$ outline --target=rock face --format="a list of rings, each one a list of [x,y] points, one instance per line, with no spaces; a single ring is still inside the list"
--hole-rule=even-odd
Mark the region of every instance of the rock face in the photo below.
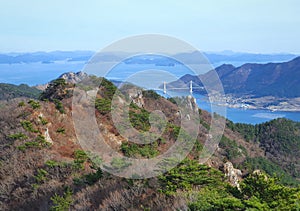
[[[144,107],[144,103],[142,91],[140,90],[130,90],[129,96],[133,103],[137,105],[138,107],[142,108]]]
[[[72,72],[65,73],[59,76],[58,78],[62,78],[63,79],[68,83],[75,84],[79,82],[88,77],[88,74],[80,71],[76,73]],[[45,83],[47,84],[41,84],[33,87],[35,88],[42,91],[45,91],[49,85],[49,83]]]
[[[230,184],[239,189],[239,182],[241,178],[242,174],[241,170],[237,169],[234,168],[232,163],[230,162],[226,162],[224,165],[224,170],[225,176],[229,179],[227,180],[231,183]]]
[[[50,143],[52,146],[53,142],[53,141],[51,137],[50,136],[48,127],[44,128],[45,132],[44,130],[44,135],[46,142]],[[45,117],[44,116],[43,113],[41,113],[37,116],[41,119]]]
[[[53,143],[53,141],[50,136],[48,128],[46,128],[44,135],[46,141],[52,145]]]
[[[83,72],[78,72],[76,73],[72,72],[68,72],[70,73],[65,73],[60,76],[59,78],[61,78],[66,79],[64,80],[68,83],[72,83],[75,84],[79,82],[88,77],[88,74]]]
[[[195,98],[189,95],[187,98],[187,105],[190,109],[190,110],[194,112],[198,112],[198,106]]]

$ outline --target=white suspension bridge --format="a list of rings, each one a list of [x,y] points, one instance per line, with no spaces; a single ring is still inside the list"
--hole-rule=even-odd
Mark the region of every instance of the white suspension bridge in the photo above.
[[[164,94],[167,94],[167,90],[189,90],[190,95],[192,95],[194,90],[196,89],[200,90],[204,90],[204,87],[199,86],[192,81],[189,82],[189,86],[185,88],[186,87],[175,88],[177,87],[168,87],[167,89],[167,82],[164,81],[163,84],[163,89],[157,89],[155,90],[163,91]]]

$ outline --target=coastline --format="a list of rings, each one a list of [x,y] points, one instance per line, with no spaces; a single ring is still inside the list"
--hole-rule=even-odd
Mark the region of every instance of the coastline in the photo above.
[[[300,97],[294,98],[277,98],[272,96],[268,96],[256,98],[250,96],[240,97],[236,97],[232,95],[228,95],[221,97],[218,95],[211,95],[213,96],[209,96],[209,101],[207,96],[205,97],[205,101],[213,103],[219,106],[224,106],[230,108],[242,109],[249,110],[247,109],[256,110],[265,110],[273,112],[277,111],[282,112],[300,112]]]

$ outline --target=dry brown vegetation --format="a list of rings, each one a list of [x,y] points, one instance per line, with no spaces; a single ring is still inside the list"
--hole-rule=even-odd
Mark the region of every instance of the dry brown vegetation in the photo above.
[[[157,178],[145,180],[129,180],[120,178],[93,168],[91,161],[86,158],[76,158],[76,150],[80,150],[80,146],[77,141],[71,114],[72,100],[70,93],[71,84],[66,91],[60,89],[57,93],[52,89],[50,94],[60,101],[63,106],[64,112],[60,112],[55,101],[47,95],[50,101],[39,101],[40,107],[34,108],[26,102],[30,99],[15,99],[8,102],[1,102],[0,113],[0,210],[47,210],[54,206],[53,196],[63,197],[67,187],[72,190],[72,201],[69,208],[76,210],[179,210],[186,210],[188,205],[185,197],[181,194],[167,195],[159,192],[160,184]],[[144,109],[148,112],[159,109],[163,111],[172,126],[165,131],[162,139],[158,142],[156,150],[161,153],[170,147],[176,140],[175,132],[180,123],[179,117],[175,115],[178,110],[177,106],[170,101],[163,98],[154,99],[150,96],[144,98]],[[242,163],[246,157],[264,156],[258,145],[246,142],[240,134],[227,128],[223,136],[236,144],[240,154],[235,157],[231,157],[230,161],[236,166]],[[113,140],[123,143],[127,141],[113,125],[110,114],[96,111],[97,121],[107,140]],[[200,115],[200,131],[197,142],[199,148],[195,147],[188,157],[192,159],[197,158],[199,151],[207,136],[211,117],[208,112],[201,110]],[[225,148],[219,148],[207,164],[219,170],[228,158],[228,153]],[[45,131],[49,131],[53,144],[44,144]],[[101,88],[97,98],[107,98],[105,88]],[[113,147],[121,153],[120,145],[107,141]]]

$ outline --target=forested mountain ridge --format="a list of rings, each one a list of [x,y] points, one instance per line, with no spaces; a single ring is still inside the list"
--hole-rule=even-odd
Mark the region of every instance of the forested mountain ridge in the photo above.
[[[0,64],[9,64],[28,63],[41,62],[46,63],[51,63],[57,61],[66,61],[70,62],[75,61],[88,61],[97,52],[91,51],[60,51],[44,52],[34,52],[12,53],[0,53]],[[226,52],[205,52],[203,53],[209,60],[212,64],[219,63],[238,63],[263,62],[271,61],[278,62],[290,60],[296,57],[298,55],[290,54],[264,54],[244,53],[240,53],[228,51]],[[197,63],[199,58],[199,52],[187,52],[185,53],[177,53],[171,56],[177,59],[187,61],[190,63]],[[131,54],[127,52],[104,52],[106,53],[101,53],[100,58],[103,61],[115,61],[127,55]],[[166,61],[158,61],[158,63],[163,63]]]
[[[228,64],[224,64],[214,69],[218,74],[224,88],[225,94],[232,94],[239,97],[246,96],[258,97],[269,96],[273,96],[283,98],[293,98],[300,97],[300,56],[290,61],[281,63],[270,63],[264,64],[248,63],[238,67]],[[180,86],[185,86],[191,81],[198,85],[203,86],[201,78],[209,77],[210,72],[206,73],[206,74],[198,76],[186,75],[182,77],[177,81],[171,83],[168,85],[177,87]]]
[[[33,98],[37,99],[41,93],[41,91],[33,87],[31,87],[25,84],[17,85],[2,83],[0,83],[0,100],[6,100],[20,97],[24,97]]]
[[[290,120],[281,118],[264,123],[255,125],[243,124],[233,124],[232,122],[228,122],[227,126],[233,130],[233,131],[237,131],[244,136],[246,140],[252,143],[258,143],[261,149],[263,149],[265,157],[269,160],[275,164],[279,166],[291,175],[299,179],[300,177],[300,162],[299,158],[300,150],[300,122],[294,122]]]

